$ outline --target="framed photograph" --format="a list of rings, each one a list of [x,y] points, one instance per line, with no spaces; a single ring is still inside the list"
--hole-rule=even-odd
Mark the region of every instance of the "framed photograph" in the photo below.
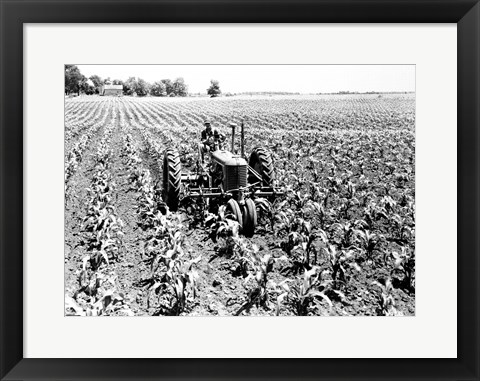
[[[301,379],[425,379],[478,380],[478,210],[479,44],[480,6],[477,1],[382,2],[350,1],[340,3],[275,1],[242,2],[49,2],[40,0],[34,3],[2,1],[1,153],[1,379]]]

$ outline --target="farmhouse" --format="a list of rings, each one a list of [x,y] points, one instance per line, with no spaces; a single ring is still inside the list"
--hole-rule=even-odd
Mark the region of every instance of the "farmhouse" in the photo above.
[[[123,85],[116,85],[106,84],[100,87],[100,95],[107,96],[119,96],[123,95]]]

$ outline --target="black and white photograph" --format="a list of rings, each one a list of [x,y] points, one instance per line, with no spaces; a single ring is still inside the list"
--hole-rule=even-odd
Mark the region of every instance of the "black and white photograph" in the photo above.
[[[184,317],[333,316],[415,316],[415,120],[416,116],[415,65],[128,65],[66,64],[64,96],[64,273],[65,315],[91,317],[180,316]]]

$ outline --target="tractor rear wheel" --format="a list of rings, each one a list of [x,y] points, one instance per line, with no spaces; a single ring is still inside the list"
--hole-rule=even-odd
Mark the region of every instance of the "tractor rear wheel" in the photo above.
[[[254,234],[255,228],[257,224],[257,216],[255,202],[251,199],[246,199],[245,202],[243,217],[243,232],[246,237],[252,237]]]
[[[249,166],[253,168],[262,178],[261,185],[267,187],[273,186],[274,171],[273,170],[273,163],[270,152],[268,152],[265,148],[261,147],[255,147],[250,157],[249,162]],[[251,173],[248,180],[250,184],[254,183],[258,181],[257,177],[252,174]]]
[[[176,211],[178,208],[180,198],[181,186],[181,168],[180,157],[177,150],[173,149],[167,149],[164,154],[163,169],[163,197],[165,202],[171,211]]]
[[[231,214],[239,224],[240,232],[243,228],[243,219],[240,207],[236,200],[232,198],[227,202],[226,209],[227,213]]]

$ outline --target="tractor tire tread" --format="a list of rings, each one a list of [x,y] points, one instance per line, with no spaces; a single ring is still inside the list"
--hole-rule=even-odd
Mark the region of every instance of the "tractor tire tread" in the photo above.
[[[164,197],[167,204],[169,208],[173,211],[177,211],[180,197],[181,187],[181,167],[180,156],[175,149],[166,149],[164,156],[164,171],[167,170],[168,172],[168,176],[164,176]]]
[[[260,162],[261,166],[262,185],[265,186],[272,186],[274,178],[274,174],[273,161],[270,153],[265,148],[261,147],[255,147],[250,160],[249,166],[252,166],[252,160],[257,160]]]
[[[246,199],[245,204],[243,208],[243,233],[245,237],[249,238],[253,237],[257,223],[257,216],[255,202],[251,199]]]

